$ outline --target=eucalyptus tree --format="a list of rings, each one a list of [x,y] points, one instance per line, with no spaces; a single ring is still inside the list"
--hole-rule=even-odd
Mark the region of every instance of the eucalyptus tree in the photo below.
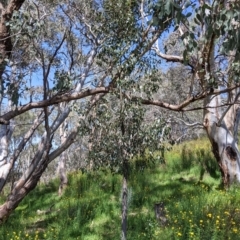
[[[0,190],[4,188],[9,174],[21,157],[37,131],[41,129],[42,135],[35,139],[37,147],[23,173],[16,181],[5,202],[0,207],[0,221],[6,219],[22,200],[36,185],[49,163],[62,154],[75,140],[81,126],[81,121],[74,124],[69,124],[69,115],[71,111],[78,111],[78,104],[85,105],[87,115],[93,106],[106,94],[119,87],[121,81],[125,81],[133,73],[134,69],[138,69],[135,81],[142,75],[142,70],[147,68],[141,60],[172,21],[168,13],[162,15],[163,25],[153,28],[153,23],[149,23],[145,13],[151,16],[153,12],[152,8],[147,1],[125,1],[121,0],[113,1],[109,0],[101,1],[78,0],[74,1],[66,0],[41,1],[21,0],[8,0],[0,3],[0,67],[1,92],[0,100],[1,104],[0,129]],[[10,151],[10,140],[17,128],[15,117],[30,111],[34,118],[30,128],[26,129],[17,145]],[[63,136],[61,142],[55,141],[55,137],[62,127]],[[67,123],[71,128],[66,128]]]
[[[159,38],[152,49],[158,57],[172,63],[180,63],[191,71],[191,80],[190,84],[186,84],[186,92],[185,99],[179,103],[173,103],[161,100],[143,100],[143,104],[153,104],[170,110],[183,112],[203,110],[203,124],[212,145],[213,152],[219,165],[222,175],[223,182],[226,186],[235,181],[240,181],[240,157],[237,145],[237,138],[239,118],[239,105],[238,101],[239,95],[239,37],[240,32],[239,1],[184,1],[179,4],[175,1],[169,1],[169,4],[172,8],[177,9],[173,17],[175,20],[174,28],[172,32],[177,35],[176,41],[172,43],[175,48],[182,46],[182,52],[176,52],[169,53],[167,48],[163,49]],[[156,7],[159,14],[154,16],[152,20],[157,27],[160,23],[159,17],[161,17],[164,3],[159,1]],[[193,106],[192,103],[203,100],[202,107]]]
[[[4,188],[8,176],[37,129],[41,127],[45,130],[37,140],[38,147],[24,173],[16,182],[5,203],[0,206],[0,220],[7,218],[20,202],[35,186],[50,162],[65,151],[75,140],[81,125],[81,121],[70,128],[62,142],[54,145],[54,139],[62,124],[69,121],[69,113],[79,104],[85,105],[86,115],[103,96],[120,88],[124,82],[133,81],[130,85],[122,91],[123,98],[149,105],[156,105],[168,110],[184,112],[204,109],[204,119],[203,124],[207,132],[222,173],[224,183],[228,184],[235,179],[240,181],[239,154],[236,143],[236,131],[238,123],[239,71],[239,1],[178,1],[170,0],[164,1],[88,0],[55,0],[49,1],[7,0],[0,3],[0,98],[1,107],[0,122],[0,190]],[[161,94],[155,101],[153,97],[158,85],[154,72],[162,67],[160,59],[181,64],[191,71],[190,83],[185,82],[189,90],[182,102],[174,103],[161,99]],[[35,117],[31,127],[27,129],[18,145],[10,152],[10,139],[16,129],[15,118],[30,110]],[[177,36],[176,46],[182,45],[183,51],[170,53],[163,50],[162,37],[173,31]],[[197,107],[191,104],[204,100],[204,107]],[[221,95],[225,97],[225,106],[220,100]],[[147,77],[148,81],[142,86],[142,79]],[[26,94],[31,97],[23,99]],[[223,106],[223,113],[219,112]]]
[[[88,157],[92,169],[106,169],[104,168],[110,169],[113,173],[122,174],[122,189],[121,194],[122,208],[121,239],[127,239],[127,215],[129,199],[128,194],[128,181],[131,171],[135,171],[134,165],[130,162],[143,161],[142,167],[147,166],[156,160],[156,151],[163,152],[167,147],[170,128],[162,118],[153,118],[150,122],[147,118],[147,109],[138,102],[135,103],[130,100],[124,99],[122,90],[125,87],[121,86],[120,93],[116,91],[114,95],[109,95],[106,97],[102,98],[94,108],[95,113],[88,116],[88,118],[84,119],[83,128],[83,134],[90,135],[91,147]],[[162,158],[160,154],[158,158]]]

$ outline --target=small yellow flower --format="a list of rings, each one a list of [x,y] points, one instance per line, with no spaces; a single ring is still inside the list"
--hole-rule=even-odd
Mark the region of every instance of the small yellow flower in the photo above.
[[[182,235],[179,231],[177,234],[178,236],[182,236]]]
[[[237,228],[233,228],[233,232],[236,233],[238,232],[238,229]]]
[[[206,215],[210,218],[213,216],[211,215],[213,214],[209,213]]]
[[[203,223],[203,220],[200,220],[200,223]]]

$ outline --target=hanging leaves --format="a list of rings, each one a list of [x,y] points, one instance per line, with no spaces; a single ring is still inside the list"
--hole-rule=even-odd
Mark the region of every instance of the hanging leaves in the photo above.
[[[89,161],[94,164],[94,168],[106,167],[110,169],[114,172],[123,173],[122,164],[124,160],[131,161],[138,158],[144,158],[146,162],[156,160],[156,155],[153,154],[159,150],[164,150],[164,139],[166,139],[169,133],[169,129],[163,119],[158,119],[150,124],[149,122],[145,122],[146,109],[141,105],[130,101],[123,97],[123,95],[118,95],[114,96],[111,96],[104,100],[104,102],[99,102],[94,111],[94,117],[92,116],[88,119],[89,125],[93,131],[91,131],[92,137],[90,137],[92,146],[89,153]],[[125,156],[122,155],[124,151]]]

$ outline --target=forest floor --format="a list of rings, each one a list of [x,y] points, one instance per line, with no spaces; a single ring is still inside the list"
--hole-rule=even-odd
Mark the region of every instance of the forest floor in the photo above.
[[[175,146],[165,154],[165,164],[159,162],[146,168],[138,164],[131,172],[129,181],[128,214],[128,227],[127,240],[159,240],[184,239],[213,240],[240,239],[240,186],[235,185],[228,189],[223,189],[220,184],[221,180],[217,165],[211,153],[211,149],[207,140],[203,139],[183,143]],[[58,196],[58,180],[54,180],[47,185],[39,184],[37,188],[31,192],[11,215],[9,219],[0,227],[0,239],[6,240],[27,239],[56,239],[69,240],[73,239],[90,240],[111,240],[120,239],[121,215],[121,175],[112,174],[107,171],[97,171],[87,173],[77,172],[69,174],[69,184],[62,196]],[[158,219],[156,218],[155,210],[156,205],[158,209]]]

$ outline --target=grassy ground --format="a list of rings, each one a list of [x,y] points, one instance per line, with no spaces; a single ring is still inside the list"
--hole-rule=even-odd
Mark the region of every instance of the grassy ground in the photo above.
[[[175,146],[172,151],[166,154],[166,164],[158,164],[154,167],[142,171],[136,170],[131,174],[129,185],[128,239],[151,240],[187,239],[212,240],[240,239],[240,206],[240,189],[237,185],[225,190],[220,187],[220,173],[216,170],[217,166],[210,152],[207,140],[195,140],[180,146]],[[91,240],[107,240],[120,239],[121,209],[120,201],[121,189],[121,177],[105,172],[95,172],[93,173],[72,173],[69,177],[69,186],[62,197],[57,196],[58,180],[54,181],[46,186],[41,185],[31,192],[11,216],[4,225],[0,227],[0,238],[6,240],[13,239],[59,239],[68,240],[72,239]],[[168,221],[156,220],[154,209],[154,204],[161,202],[165,205],[160,214]],[[44,214],[40,211],[48,211]]]

